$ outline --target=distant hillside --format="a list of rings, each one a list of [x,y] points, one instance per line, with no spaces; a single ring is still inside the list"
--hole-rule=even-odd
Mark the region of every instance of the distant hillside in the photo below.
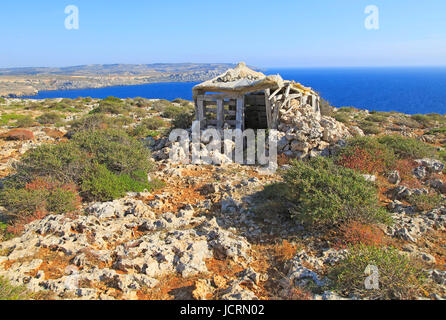
[[[197,63],[158,63],[154,64],[115,64],[101,65],[103,64],[74,66],[57,68],[38,67],[6,68],[0,69],[0,96],[7,97],[15,97],[36,95],[39,91],[96,88],[113,86],[132,85],[161,82],[196,82],[208,80],[235,66],[234,64],[216,63],[209,63],[205,64]]]
[[[0,75],[76,75],[107,75],[111,74],[118,75],[142,75],[153,72],[170,73],[204,72],[220,70],[223,71],[236,65],[232,64],[209,64],[187,63],[157,63],[155,64],[100,64],[73,66],[56,68],[46,67],[32,67],[8,68],[0,69]]]

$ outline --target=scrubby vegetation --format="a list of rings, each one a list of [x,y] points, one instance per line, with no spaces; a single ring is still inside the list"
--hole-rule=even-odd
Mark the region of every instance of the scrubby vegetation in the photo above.
[[[376,137],[357,137],[349,140],[346,147],[340,149],[336,156],[335,162],[342,166],[356,170],[363,173],[372,174],[383,174],[387,172],[398,168],[397,160],[429,158],[437,158],[440,156],[435,147],[413,138],[409,138],[396,135],[388,135]]]
[[[44,261],[38,269],[56,281],[65,277],[64,268],[69,265],[86,262],[78,271],[86,275],[90,267],[102,269],[105,264],[94,252],[107,251],[113,260],[110,270],[115,270],[121,280],[138,281],[122,270],[118,260],[120,248],[152,239],[154,234],[153,241],[162,246],[180,231],[192,229],[213,243],[249,249],[253,274],[259,279],[257,289],[243,288],[260,298],[318,299],[329,290],[344,296],[371,299],[409,299],[424,296],[436,299],[444,296],[444,284],[439,290],[431,273],[426,285],[422,269],[441,271],[444,263],[442,219],[446,189],[444,172],[414,160],[422,158],[445,159],[446,117],[441,115],[405,115],[395,112],[371,112],[350,107],[335,109],[326,101],[321,101],[321,112],[345,123],[355,137],[327,145],[320,143],[300,161],[292,161],[286,152],[279,155],[279,174],[260,175],[255,166],[200,166],[174,165],[166,160],[169,144],[165,144],[169,131],[175,128],[190,128],[194,117],[193,102],[181,99],[174,100],[124,99],[110,97],[102,100],[89,98],[9,101],[2,108],[0,141],[9,148],[2,159],[3,172],[0,191],[0,206],[4,208],[0,221],[0,241],[7,241],[25,232],[24,239],[40,237],[26,225],[51,215],[64,215],[53,225],[62,226],[67,222],[76,221],[62,238],[56,232],[44,235],[61,241],[60,250],[47,245],[31,258]],[[226,280],[243,279],[239,272],[249,267],[229,258],[218,247],[205,262],[209,272]],[[143,288],[137,292],[138,298],[157,292],[165,299],[174,288],[185,288],[183,276],[174,272],[165,282],[163,277],[154,289]],[[122,289],[107,280],[107,284],[85,283],[91,298],[98,298],[109,291],[116,298],[135,298],[133,290]],[[364,272],[368,265],[376,265],[380,274],[379,290],[365,290],[364,283],[367,276]],[[27,294],[17,295],[14,287],[0,279],[0,297],[27,298]],[[12,260],[21,248],[2,247],[0,256]],[[126,211],[123,217],[99,217],[110,207]],[[114,248],[109,251],[108,230],[112,224],[117,231]],[[199,219],[216,217],[216,226],[194,225]],[[98,218],[101,227],[85,224],[87,212]],[[221,290],[211,281],[212,296],[220,298]],[[293,270],[305,269],[303,279],[295,279]],[[139,222],[153,216],[156,228]],[[186,285],[195,291],[199,286],[193,277]],[[135,274],[144,277],[144,258]],[[64,288],[58,288],[57,297],[67,298]],[[193,224],[178,228],[174,225],[191,220]],[[149,146],[153,149],[157,167],[151,161]],[[27,279],[29,271],[24,265],[22,279]],[[221,236],[234,231],[229,242]],[[193,234],[183,233],[193,241],[197,239]],[[138,254],[150,256],[142,247]],[[120,200],[105,204],[95,202]],[[363,130],[365,137],[353,125]]]
[[[372,121],[368,121],[364,120],[359,123],[359,127],[364,133],[368,135],[373,134],[377,134],[381,133],[381,129],[380,128],[376,123]]]
[[[17,119],[15,126],[19,128],[28,128],[34,125],[35,121],[34,122],[34,118],[28,115],[21,118]]]
[[[50,113],[45,113],[38,117],[37,118],[36,120],[41,124],[45,125],[52,124],[56,124],[61,122],[62,121],[62,117],[59,113],[49,112]]]
[[[420,295],[425,276],[421,269],[409,259],[399,253],[397,249],[391,248],[382,248],[371,246],[359,245],[350,248],[350,251],[347,257],[329,270],[329,277],[331,280],[331,289],[335,290],[342,294],[364,298],[377,299],[412,299]],[[369,290],[365,288],[365,283],[366,279],[370,274],[365,273],[366,269],[369,265],[375,266],[379,273],[379,289],[375,289]]]
[[[375,173],[383,174],[390,170],[394,169],[396,157],[392,149],[382,144],[374,137],[358,137],[350,140],[345,148],[342,148],[337,154],[335,162],[338,164],[347,168],[353,169],[366,174],[377,174]]]
[[[37,179],[29,183],[27,183],[25,187],[20,189],[8,188],[2,193],[2,205],[9,209],[8,213],[17,217],[31,215],[39,211],[47,213],[56,214],[70,213],[76,211],[80,206],[80,199],[77,194],[76,186],[72,184],[68,184],[64,185],[59,182],[52,182],[42,179]]]
[[[0,118],[0,126],[6,126],[10,124],[12,120],[13,121],[18,121],[21,119],[25,118],[27,116],[15,114],[13,113],[9,113],[11,114],[2,114]]]
[[[156,136],[160,133],[159,132],[158,130],[162,130],[162,129],[167,127],[168,123],[161,118],[159,117],[153,117],[151,118],[147,118],[142,120],[137,126],[130,130],[130,134],[135,137],[142,138],[144,138],[148,136]]]
[[[398,135],[387,135],[378,138],[378,142],[386,146],[392,150],[398,158],[403,159],[417,159],[433,157],[437,157],[436,148],[418,140],[414,138],[409,138]]]
[[[195,116],[194,112],[185,110],[187,111],[183,111],[175,116],[172,122],[172,125],[174,128],[187,129],[192,127],[192,123],[195,117]]]
[[[152,168],[149,150],[138,141],[121,130],[109,129],[105,130],[82,131],[74,135],[70,141],[54,145],[43,145],[28,152],[16,166],[16,173],[5,182],[5,186],[0,195],[0,203],[20,222],[28,221],[36,214],[40,216],[47,213],[56,214],[73,212],[78,208],[79,200],[78,191],[85,200],[106,201],[121,197],[127,192],[132,191],[139,192],[152,189],[155,185],[148,182],[147,174]]]
[[[360,221],[366,223],[389,222],[388,215],[384,209],[379,206],[376,187],[365,180],[363,176],[351,169],[336,165],[332,160],[324,158],[314,158],[307,161],[293,161],[291,168],[284,173],[284,180],[289,188],[288,197],[293,205],[291,212],[292,216],[300,221],[313,225],[332,225],[351,220]]]
[[[113,97],[109,97],[100,101],[99,106],[92,110],[91,113],[103,113],[117,115],[124,114],[128,114],[128,113],[130,109],[130,105],[118,98]]]

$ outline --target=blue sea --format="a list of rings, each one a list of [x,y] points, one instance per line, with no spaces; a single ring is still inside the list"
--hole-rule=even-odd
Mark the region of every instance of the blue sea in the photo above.
[[[396,111],[410,114],[427,113],[446,113],[446,67],[440,68],[306,68],[268,69],[263,72],[267,74],[280,74],[284,79],[296,81],[313,88],[335,107],[350,106],[379,111]],[[57,91],[44,91],[35,96],[27,98],[39,99],[54,98],[74,98],[81,97],[104,98],[111,96],[122,98],[130,98],[141,97],[153,99],[159,98],[171,100],[177,98],[192,99],[192,87],[198,83],[190,82],[188,83],[163,83],[90,89]]]

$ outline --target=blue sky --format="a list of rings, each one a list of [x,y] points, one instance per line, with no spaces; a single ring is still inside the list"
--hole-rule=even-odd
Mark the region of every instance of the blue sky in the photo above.
[[[338,66],[425,66],[446,65],[446,0],[428,0],[423,2],[414,0],[278,0],[274,1],[252,0],[128,0],[124,1],[84,0],[0,1],[0,67],[37,66],[63,66],[102,63],[207,62],[232,62],[245,61],[249,64],[261,67],[315,67]],[[376,5],[380,11],[380,30],[367,30],[363,25],[367,16],[364,12],[367,5]],[[66,16],[64,12],[66,5],[76,5],[79,9],[80,30],[66,30],[64,24]]]

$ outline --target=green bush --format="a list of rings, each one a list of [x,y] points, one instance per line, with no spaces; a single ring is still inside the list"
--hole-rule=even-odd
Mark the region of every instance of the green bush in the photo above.
[[[48,177],[51,181],[70,182],[74,182],[79,185],[80,179],[93,161],[106,166],[108,169],[117,174],[130,174],[136,171],[143,171],[147,172],[151,170],[153,165],[150,159],[150,151],[143,146],[141,142],[127,135],[124,131],[109,129],[89,132],[83,131],[78,133],[68,142],[62,143],[55,145],[43,145],[29,151],[15,167],[16,171],[16,180],[20,181],[24,183],[32,181],[36,177]]]
[[[401,115],[398,117],[393,121],[394,123],[395,124],[399,126],[404,126],[415,129],[417,128],[421,128],[421,124],[417,121],[410,117],[406,115]]]
[[[116,117],[111,117],[104,114],[90,114],[73,121],[70,124],[70,129],[67,135],[69,137],[71,137],[78,132],[83,131],[91,131],[109,129],[121,129],[122,127],[131,123],[133,119],[126,117],[122,116]]]
[[[359,109],[357,109],[353,107],[342,107],[338,109],[338,112],[347,113],[352,113],[358,110]]]
[[[28,185],[24,188],[19,189],[9,188],[4,189],[0,194],[0,202],[8,211],[9,215],[20,217],[32,215],[37,212],[44,212],[50,214],[61,214],[74,212],[78,209],[80,202],[77,192],[74,187],[67,185],[62,185],[59,183],[53,183],[38,179],[32,184]]]
[[[193,102],[191,101],[180,98],[177,98],[172,101],[174,103],[181,104],[179,105],[187,107],[193,105]]]
[[[328,273],[328,277],[331,281],[330,288],[344,295],[355,295],[363,298],[378,299],[415,299],[420,293],[425,280],[425,276],[421,269],[412,262],[406,257],[400,254],[397,249],[391,248],[386,249],[362,245],[351,247],[348,256],[331,268]],[[368,265],[376,266],[379,273],[379,289],[367,290],[365,287],[365,281],[368,276],[365,272]]]
[[[419,123],[424,127],[430,127],[434,125],[437,121],[441,123],[445,123],[445,117],[439,114],[432,113],[430,114],[421,114],[411,115],[411,118]]]
[[[371,121],[361,121],[359,124],[359,128],[366,134],[378,134],[382,131],[381,130],[378,125]]]
[[[173,119],[177,116],[183,113],[184,109],[184,108],[172,105],[168,106],[167,106],[162,113],[162,116],[165,118]]]
[[[118,98],[113,97],[109,97],[105,99],[104,99],[99,102],[99,106],[92,110],[90,114],[99,113],[105,113],[117,115],[120,114],[127,114],[130,109],[130,106],[128,105],[122,100]]]
[[[167,107],[173,106],[173,105],[170,101],[162,99],[160,100],[153,101],[151,102],[151,106],[155,111],[159,112],[163,112]]]
[[[189,129],[192,127],[192,123],[195,117],[195,114],[191,112],[184,111],[179,114],[175,116],[172,122],[172,126],[175,128],[182,129]]]
[[[436,148],[429,145],[414,138],[409,138],[398,135],[387,135],[378,138],[378,142],[390,148],[394,151],[395,155],[401,159],[411,159],[430,158],[437,157]]]
[[[161,118],[159,117],[153,117],[151,118],[143,119],[136,127],[130,130],[129,131],[131,136],[139,138],[144,138],[148,136],[155,136],[159,135],[159,130],[165,128],[169,124]]]
[[[125,194],[125,189],[120,180],[118,176],[109,170],[107,168],[105,165],[95,164],[87,171],[83,179],[82,178],[81,189],[82,195],[86,198],[90,200],[101,201],[107,201],[123,197]]]
[[[61,122],[62,121],[62,117],[60,114],[56,113],[45,113],[35,119],[41,124],[45,124],[43,125],[50,124],[56,124]]]
[[[34,119],[30,116],[28,115],[18,119],[15,124],[16,127],[23,128],[28,128],[33,126],[34,124]]]
[[[135,171],[130,174],[126,174],[118,175],[112,172],[104,165],[96,163],[86,173],[85,177],[82,182],[81,190],[84,197],[90,200],[97,201],[108,201],[123,197],[128,192],[142,192],[146,190],[151,191],[154,187],[154,185],[149,183],[147,179],[147,173],[143,171]]]
[[[346,113],[336,112],[333,117],[338,121],[343,123],[345,124],[349,124],[350,120],[350,118],[348,114]]]
[[[359,221],[364,223],[385,222],[390,222],[388,214],[383,208],[379,207],[377,191],[374,185],[366,181],[362,175],[350,169],[335,165],[332,160],[320,156],[306,161],[293,161],[291,167],[283,174],[284,180],[290,189],[289,200],[293,205],[291,212],[293,218],[301,222],[313,225],[331,225],[351,220]]]
[[[376,122],[380,123],[381,122],[385,122],[387,119],[387,117],[381,114],[373,113],[375,114],[371,114],[364,119],[366,121]]]
[[[0,98],[0,104],[5,104],[6,103],[6,99],[1,97]]]
[[[66,183],[73,182],[78,183],[80,178],[89,162],[88,155],[79,148],[79,146],[72,142],[65,142],[55,145],[42,145],[27,152],[20,162],[15,164],[16,174],[16,179],[23,187],[25,183],[30,182],[38,177],[43,177],[48,178],[53,181],[58,181]]]
[[[145,148],[141,142],[130,136],[125,131],[112,129],[89,132],[83,131],[78,133],[73,137],[72,141],[99,163],[104,165],[113,172],[119,174],[128,174],[132,172],[141,170],[147,172],[152,169],[152,164],[150,160],[150,153],[149,149]]]
[[[166,127],[167,123],[161,118],[157,117],[153,117],[151,118],[143,119],[139,125],[137,126],[140,126],[148,130],[157,130]]]
[[[156,181],[148,184],[147,175],[153,165],[150,159],[150,151],[142,143],[121,130],[107,129],[108,130],[80,131],[70,141],[52,145],[42,145],[27,152],[19,163],[15,164],[15,174],[9,177],[4,183],[4,189],[0,196],[1,204],[7,208],[10,213],[19,216],[26,216],[36,212],[62,213],[71,211],[70,205],[77,194],[76,187],[80,189],[84,199],[91,200],[105,201],[121,197],[130,191],[138,192],[155,188],[161,185]]]

